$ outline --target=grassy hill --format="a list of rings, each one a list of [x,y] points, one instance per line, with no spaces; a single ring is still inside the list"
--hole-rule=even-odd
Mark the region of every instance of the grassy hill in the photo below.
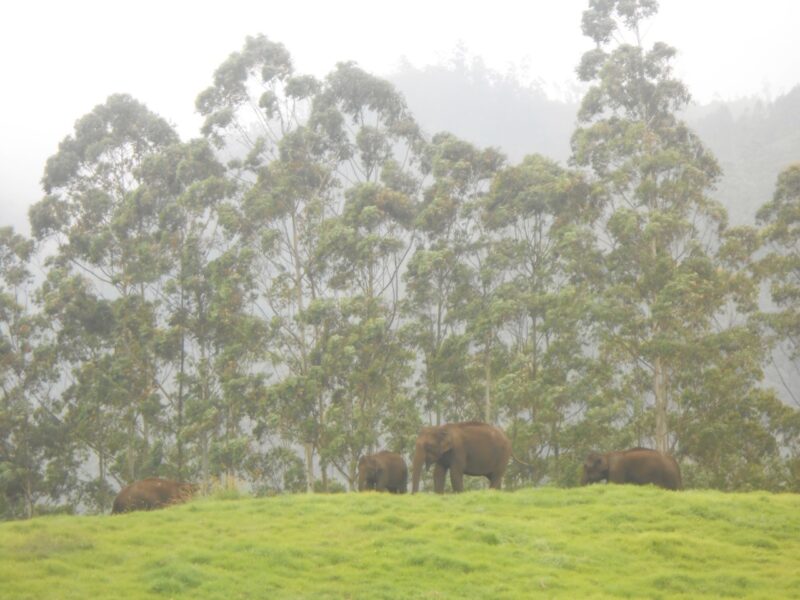
[[[301,495],[256,499],[203,499],[165,510],[116,516],[58,516],[0,524],[0,598],[15,598],[523,598],[703,598],[800,598],[800,495],[760,493],[729,494],[707,491],[668,492],[652,488],[599,485],[580,489],[530,489],[513,492],[480,491],[456,495],[393,496],[377,494]]]

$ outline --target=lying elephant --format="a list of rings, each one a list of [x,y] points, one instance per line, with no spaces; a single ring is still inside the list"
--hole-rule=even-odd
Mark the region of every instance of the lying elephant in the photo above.
[[[475,475],[488,477],[491,488],[499,489],[512,452],[511,442],[501,429],[483,422],[463,422],[424,428],[417,438],[413,463],[412,493],[417,493],[423,462],[427,470],[431,464],[435,464],[433,476],[435,493],[443,493],[447,471],[449,470],[453,492],[463,492],[463,475]]]
[[[605,453],[590,453],[584,463],[581,484],[585,485],[603,480],[613,483],[622,484],[627,483],[643,485],[651,484],[672,490],[677,490],[682,488],[680,469],[674,458],[654,450],[642,448],[635,448],[624,451],[617,451]]]
[[[407,489],[408,470],[404,459],[398,454],[386,451],[382,451],[375,454],[361,457],[358,464],[358,491],[372,490],[379,491],[388,491],[394,493],[406,493]]]
[[[151,510],[187,501],[197,490],[196,484],[178,482],[159,478],[148,478],[133,483],[123,488],[115,498],[112,508],[112,514],[116,514],[139,510]]]

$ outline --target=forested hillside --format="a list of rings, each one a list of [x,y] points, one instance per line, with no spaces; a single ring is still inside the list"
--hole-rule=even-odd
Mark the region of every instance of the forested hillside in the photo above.
[[[205,119],[199,137],[182,141],[168,121],[128,94],[114,94],[81,117],[43,167],[43,197],[30,209],[31,240],[6,227],[0,233],[0,515],[13,519],[55,510],[106,512],[119,487],[153,475],[249,489],[258,494],[353,489],[359,457],[382,448],[408,454],[422,425],[467,420],[489,421],[505,429],[520,459],[506,474],[505,486],[576,485],[587,452],[645,445],[676,456],[689,488],[800,490],[800,411],[763,378],[776,350],[789,370],[799,365],[800,282],[797,261],[800,167],[784,167],[798,131],[787,126],[796,92],[765,108],[729,117],[744,133],[728,133],[718,110],[697,118],[698,130],[683,120],[691,95],[671,70],[675,50],[663,42],[631,45],[613,41],[615,30],[633,39],[656,11],[655,2],[591,2],[582,22],[588,50],[577,67],[585,89],[578,111],[461,62],[452,80],[475,129],[442,133],[389,82],[345,61],[321,79],[295,71],[289,48],[263,35],[250,37],[209,75],[194,107]],[[767,194],[731,227],[723,193],[731,177],[756,177],[756,169]],[[451,94],[448,72],[435,70],[442,86],[429,85],[426,94]],[[508,143],[482,138],[505,129],[517,133]],[[493,103],[509,91],[515,99],[500,109]]]

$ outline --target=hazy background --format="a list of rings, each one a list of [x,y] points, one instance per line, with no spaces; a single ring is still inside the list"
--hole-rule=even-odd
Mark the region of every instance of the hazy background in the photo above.
[[[213,71],[232,52],[240,48],[246,35],[261,33],[288,46],[298,71],[324,76],[338,61],[354,60],[367,70],[395,81],[428,133],[446,128],[476,143],[498,145],[514,159],[535,150],[564,161],[580,92],[573,70],[590,43],[580,32],[580,19],[587,0],[561,0],[557,2],[467,1],[379,3],[373,1],[299,2],[292,3],[231,1],[220,3],[134,1],[125,2],[70,1],[6,3],[0,23],[0,72],[4,78],[0,104],[0,204],[3,221],[27,233],[27,208],[41,197],[39,182],[47,157],[54,153],[60,140],[71,132],[74,121],[115,92],[129,93],[175,124],[183,138],[197,136],[200,120],[194,111],[194,97],[210,83]],[[755,4],[724,0],[664,0],[645,41],[663,40],[679,49],[675,70],[688,86],[700,107],[687,115],[701,135],[720,134],[710,144],[726,168],[764,158],[764,144],[740,137],[753,119],[774,119],[775,101],[783,102],[783,121],[772,123],[783,155],[800,154],[800,138],[788,131],[786,119],[799,119],[800,98],[783,96],[800,80],[800,4],[794,0],[764,0]],[[782,157],[764,167],[757,183],[746,173],[722,183],[720,193],[737,192],[744,200],[728,204],[733,220],[747,220],[775,181],[769,179]]]

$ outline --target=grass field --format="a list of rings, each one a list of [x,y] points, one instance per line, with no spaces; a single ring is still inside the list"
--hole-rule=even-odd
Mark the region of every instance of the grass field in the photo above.
[[[205,499],[160,511],[114,516],[57,516],[0,524],[0,598],[60,599],[119,598],[660,598],[800,598],[800,495],[760,493],[728,494],[706,491],[668,492],[652,488],[598,485],[579,489],[538,488],[511,492],[480,491],[454,495],[391,496],[380,494],[300,495],[255,499]]]

